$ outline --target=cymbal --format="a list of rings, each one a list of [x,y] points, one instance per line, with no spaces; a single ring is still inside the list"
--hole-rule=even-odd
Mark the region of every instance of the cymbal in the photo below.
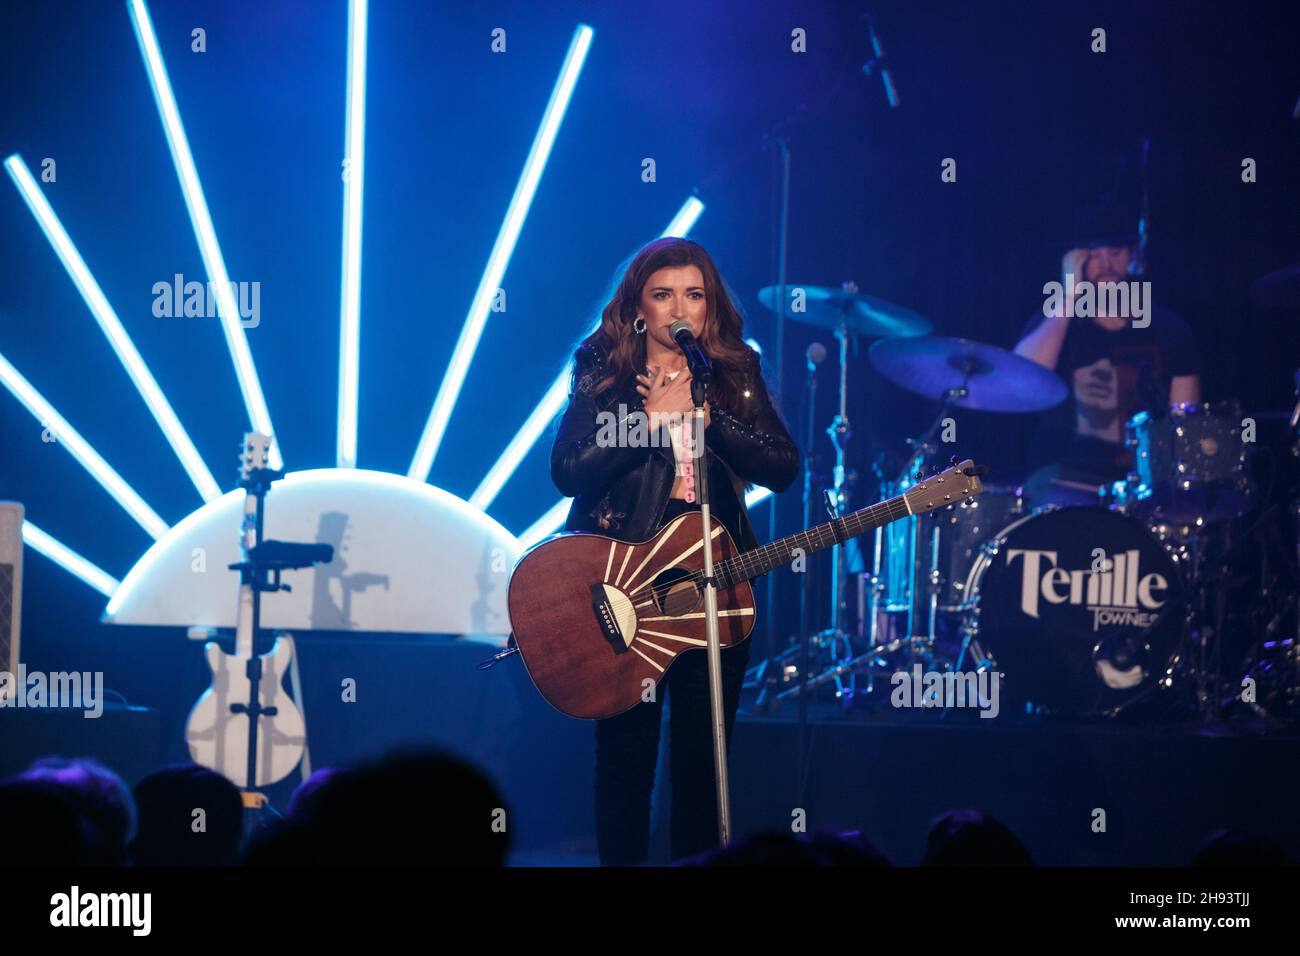
[[[831,330],[839,330],[842,320],[850,332],[871,337],[910,337],[928,335],[933,329],[932,323],[917,313],[882,299],[857,293],[854,289],[836,288],[792,283],[786,285],[786,316],[801,323]],[[773,312],[777,311],[780,286],[767,286],[758,293],[759,302]]]
[[[1300,265],[1291,265],[1269,273],[1255,280],[1250,287],[1251,297],[1257,304],[1274,308],[1300,308]]]
[[[1036,412],[1055,406],[1066,398],[1068,390],[1064,381],[1056,374],[1032,361],[1007,350],[966,339],[943,337],[879,340],[868,350],[872,365],[891,382],[913,393],[937,400],[945,398],[950,390],[965,387],[965,392],[951,400],[956,407],[995,412]]]

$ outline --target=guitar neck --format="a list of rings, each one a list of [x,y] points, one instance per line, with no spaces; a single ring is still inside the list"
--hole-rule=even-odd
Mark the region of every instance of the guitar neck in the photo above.
[[[242,658],[251,657],[254,650],[256,634],[254,608],[256,597],[253,582],[243,582],[241,573],[236,629],[235,655]],[[254,431],[244,434],[243,452],[240,474],[241,484],[247,481],[254,470],[267,467],[271,437]],[[258,518],[259,496],[251,487],[245,486],[243,516],[239,533],[241,560],[245,563],[249,561],[249,552],[258,542]]]
[[[806,555],[822,550],[912,514],[904,497],[900,495],[809,529],[801,531],[719,563],[715,567],[715,573],[719,578],[719,586],[724,587],[753,578],[793,561],[797,551]]]
[[[236,622],[235,656],[242,658],[251,657],[254,649],[254,605],[255,597],[252,582],[245,583],[241,581]],[[256,513],[257,503],[256,496],[246,491],[244,507],[244,514],[240,534],[241,561],[249,561],[249,550],[256,542]]]

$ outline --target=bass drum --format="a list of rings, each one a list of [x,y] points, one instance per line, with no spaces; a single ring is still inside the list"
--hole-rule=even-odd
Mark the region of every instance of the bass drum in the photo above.
[[[967,579],[966,629],[1003,675],[1000,680],[1001,709],[1006,712],[1051,714],[1070,717],[1110,715],[1151,692],[1164,677],[1178,645],[1184,600],[1178,567],[1165,548],[1134,519],[1106,509],[1046,507],[1009,524],[982,547]]]

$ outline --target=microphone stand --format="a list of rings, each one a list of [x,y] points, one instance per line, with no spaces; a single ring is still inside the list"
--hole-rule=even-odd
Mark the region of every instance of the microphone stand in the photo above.
[[[719,845],[729,845],[731,829],[726,735],[722,681],[717,593],[717,584],[714,573],[712,520],[709,493],[707,452],[705,440],[704,403],[706,396],[708,372],[701,369],[703,377],[693,372],[691,386],[694,408],[691,451],[696,460],[695,474],[696,496],[700,505],[702,534],[705,612],[709,680],[719,837]]]
[[[790,184],[791,158],[788,138],[782,133],[775,141],[778,146],[781,171],[780,213],[777,229],[777,283],[779,290],[777,301],[775,336],[774,387],[778,403],[783,397],[783,370],[785,350],[786,294],[790,200]],[[760,671],[763,679],[758,701],[760,709],[765,706],[770,711],[776,707],[781,675],[777,672],[779,661],[777,646],[776,583],[774,576],[765,583],[764,665]],[[768,541],[778,540],[779,499],[773,495],[768,508]],[[803,526],[808,528],[805,503],[805,522]]]

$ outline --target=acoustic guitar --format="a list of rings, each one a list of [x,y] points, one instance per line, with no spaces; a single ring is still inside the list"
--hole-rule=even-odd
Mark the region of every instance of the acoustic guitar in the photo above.
[[[648,687],[659,683],[679,654],[707,646],[703,588],[702,518],[698,511],[682,514],[646,541],[629,543],[592,533],[561,533],[539,543],[518,560],[508,588],[508,608],[515,642],[530,677],[544,698],[562,713],[586,720],[618,715],[639,703]],[[903,494],[746,552],[739,552],[727,531],[714,519],[712,530],[714,572],[717,580],[720,644],[728,648],[748,638],[755,624],[755,600],[749,580],[775,568],[900,519],[949,506],[982,492],[978,469],[968,460],[922,480]]]

